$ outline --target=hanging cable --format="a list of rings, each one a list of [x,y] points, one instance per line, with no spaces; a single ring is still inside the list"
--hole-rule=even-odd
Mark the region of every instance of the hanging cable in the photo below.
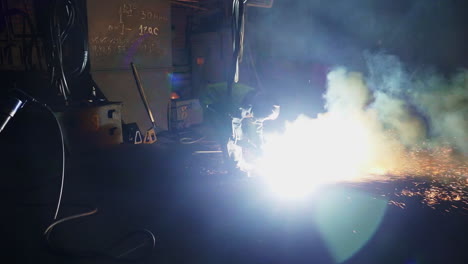
[[[58,219],[63,195],[65,175],[65,145],[64,141],[63,130],[57,117],[51,108],[47,105],[40,102],[25,92],[19,89],[15,89],[14,91],[20,94],[24,101],[29,101],[44,107],[54,117],[60,134],[60,138],[62,155],[62,160],[61,181],[58,199],[54,216],[54,222],[46,228],[43,234],[50,249],[55,252],[59,252],[66,255],[84,257],[105,257],[122,261],[137,261],[150,256],[152,251],[155,247],[156,243],[156,239],[153,233],[147,229],[142,229],[131,232],[125,235],[125,236],[103,251],[74,252],[63,248],[58,248],[53,245],[50,239],[52,232],[56,226],[76,219],[89,216],[94,215],[98,212],[97,208],[81,213]],[[118,254],[112,252],[125,240],[137,234],[144,234],[147,238],[137,245]],[[147,245],[150,245],[149,250],[135,257],[131,257],[134,252],[139,249]]]
[[[72,94],[69,83],[68,78],[71,75],[75,77],[80,75],[86,67],[88,60],[88,52],[87,39],[83,37],[83,57],[79,65],[74,69],[69,72],[65,69],[63,53],[64,53],[64,45],[72,29],[76,29],[83,36],[85,35],[84,22],[81,14],[78,13],[79,9],[74,0],[60,1],[54,0],[52,3],[49,24],[50,54],[48,63],[51,82],[52,87],[58,90],[59,94],[63,97],[65,104],[69,103],[71,94]]]
[[[227,83],[227,96],[231,98],[232,92],[232,87],[233,83],[237,83],[239,79],[239,64],[242,60],[243,50],[244,32],[245,12],[245,6],[248,0],[233,0],[232,13],[232,23],[231,23],[233,47],[233,55],[229,71]]]
[[[58,199],[56,208],[54,216],[54,220],[56,220],[58,216],[60,209],[63,193],[65,177],[65,168],[66,166],[65,161],[66,163],[65,156],[65,145],[63,133],[63,130],[59,121],[57,117],[51,108],[47,105],[40,102],[33,97],[29,95],[29,94],[19,89],[14,89],[28,100],[39,105],[47,110],[53,117],[56,123],[60,135],[61,153],[62,151],[61,158],[62,167],[61,170],[61,182],[60,186]]]

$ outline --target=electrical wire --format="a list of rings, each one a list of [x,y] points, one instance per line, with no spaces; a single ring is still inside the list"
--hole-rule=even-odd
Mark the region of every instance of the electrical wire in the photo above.
[[[141,229],[129,233],[124,236],[120,239],[112,244],[106,251],[112,251],[112,249],[117,247],[123,241],[139,233],[147,235],[150,239],[151,243],[151,247],[153,250],[156,246],[156,240],[155,236],[150,230],[146,229]],[[124,260],[123,256],[127,256],[136,250],[146,245],[146,241],[116,256],[113,256],[108,253],[107,252],[107,256],[111,257],[113,259],[120,260]],[[130,261],[135,261],[140,260],[148,256],[149,255],[142,255],[139,257],[130,258],[124,259]]]
[[[197,139],[195,139],[188,137],[186,137],[179,139],[179,142],[182,144],[194,144],[199,142],[205,139],[205,136],[203,136]]]
[[[18,89],[14,89],[17,91],[27,98],[29,100],[32,102],[37,104],[43,107],[53,116],[59,131],[61,141],[62,161],[61,178],[61,182],[58,200],[55,212],[54,219],[55,220],[57,219],[60,208],[61,203],[63,194],[65,175],[65,169],[66,165],[65,154],[65,147],[64,136],[63,130],[59,121],[57,117],[51,108],[46,104],[40,102],[36,99],[27,93],[22,90]]]
[[[132,258],[128,256],[137,250],[147,245],[150,240],[150,250],[154,249],[156,246],[156,239],[154,234],[149,229],[141,229],[134,231],[128,233],[113,243],[108,247],[101,251],[97,250],[83,251],[74,251],[67,249],[54,247],[54,246],[50,238],[53,231],[56,226],[75,219],[95,215],[98,211],[97,207],[93,210],[69,216],[54,222],[46,228],[43,234],[50,250],[57,253],[77,257],[106,257],[114,260],[127,261],[134,261],[144,259],[150,255],[151,251]],[[146,235],[149,239],[144,241],[133,247],[122,252],[123,253],[113,254],[112,252],[119,248],[118,246],[127,239],[140,233]]]
[[[192,132],[188,131],[179,131],[181,132],[177,132],[176,134],[179,139],[179,143],[188,145],[189,144],[194,144],[202,141],[207,137],[203,135],[197,138],[190,136],[181,137],[182,134],[189,134]]]
[[[54,0],[52,4],[49,26],[49,31],[51,43],[50,65],[51,85],[58,88],[59,92],[64,98],[66,105],[68,102],[69,92],[68,85],[64,71],[63,65],[62,48],[63,43],[66,38],[68,34],[67,29],[68,25],[72,23],[72,16],[70,15],[68,16],[68,20],[64,29],[62,31],[60,20],[57,16],[57,0]],[[71,14],[68,11],[67,14]]]
[[[73,215],[57,220],[60,211],[63,194],[65,177],[65,147],[63,130],[57,117],[51,108],[47,105],[38,101],[27,93],[19,89],[14,90],[20,93],[30,101],[44,107],[47,111],[51,113],[55,120],[60,133],[62,156],[62,162],[61,179],[60,190],[56,208],[54,218],[55,221],[46,228],[43,234],[48,244],[52,249],[52,245],[50,241],[50,237],[52,232],[57,225],[76,219],[93,215],[99,212],[97,208],[86,212]],[[119,260],[125,260],[123,257],[128,255],[147,244],[146,241],[116,256],[103,252],[94,251],[84,255],[87,256],[104,256]],[[108,251],[112,250],[118,243],[136,233],[143,233],[149,236],[151,241],[151,249],[155,249],[156,241],[154,234],[149,229],[141,229],[128,234],[114,244],[113,246],[109,247]],[[63,249],[55,249],[55,251],[60,251],[63,253],[67,253],[74,256],[78,255],[83,256],[83,254],[75,252],[67,252]],[[146,254],[136,258],[126,259],[132,261],[146,257],[150,254]]]
[[[61,219],[54,222],[47,227],[44,232],[43,235],[47,237],[47,240],[55,226],[64,222],[79,218],[92,215],[97,213],[98,211],[98,209],[96,208],[88,212],[72,215]]]
[[[60,132],[61,143],[62,155],[62,163],[61,182],[59,196],[55,213],[54,218],[54,220],[56,220],[58,216],[60,208],[63,195],[64,184],[65,176],[65,165],[66,167],[65,161],[66,163],[65,154],[65,146],[63,132],[62,128],[59,121],[57,117],[50,107],[44,104],[43,106],[52,114],[56,122],[58,128]]]
[[[69,103],[71,95],[71,91],[68,79],[69,76],[76,77],[80,76],[84,71],[87,65],[88,59],[88,47],[87,40],[85,36],[85,29],[84,20],[80,13],[79,7],[74,0],[60,1],[56,0],[52,2],[49,24],[49,36],[51,44],[50,56],[48,64],[51,83],[51,87],[58,89],[59,93],[64,99],[66,105]],[[83,35],[83,58],[79,65],[74,69],[69,71],[64,68],[63,46],[73,28],[77,30]],[[65,19],[59,16],[59,14],[64,14],[66,15]]]

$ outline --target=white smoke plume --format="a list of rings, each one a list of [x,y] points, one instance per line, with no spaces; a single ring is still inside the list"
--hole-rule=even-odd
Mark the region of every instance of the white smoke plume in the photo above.
[[[375,172],[381,169],[385,172],[391,171],[399,167],[405,158],[404,150],[406,145],[417,140],[421,137],[421,125],[418,119],[411,115],[403,101],[391,97],[382,92],[374,92],[370,89],[366,79],[362,73],[348,71],[344,68],[337,68],[327,75],[328,83],[327,90],[324,96],[326,103],[325,107],[327,112],[319,115],[318,119],[310,119],[314,122],[323,122],[320,120],[334,119],[338,117],[337,122],[343,123],[343,126],[337,124],[338,134],[329,134],[335,136],[328,138],[321,138],[328,142],[328,146],[332,146],[340,137],[341,146],[336,146],[335,153],[342,153],[344,148],[348,148],[346,141],[355,142],[355,150],[345,157],[339,157],[339,154],[335,154],[338,158],[334,162],[345,159],[349,159],[348,155],[363,155],[357,165],[359,173]],[[356,137],[355,133],[349,133],[357,128],[361,133],[363,137]]]
[[[434,71],[416,72],[409,73],[395,56],[380,54],[376,55],[367,55],[369,74],[367,83],[372,87],[375,99],[373,106],[378,112],[381,122],[387,127],[396,131],[402,143],[408,146],[416,146],[424,141],[434,146],[438,146],[448,144],[457,150],[466,154],[468,153],[468,70],[462,70],[448,78]]]
[[[468,70],[462,70],[449,79],[436,75],[432,76],[425,81],[416,79],[414,92],[410,93],[415,104],[419,106],[422,112],[427,118],[431,129],[432,139],[438,143],[448,143],[460,151],[466,154],[468,153]]]
[[[285,131],[281,134],[267,135],[263,151],[263,157],[255,164],[260,173],[277,179],[280,186],[286,182],[319,181],[355,180],[377,174],[434,176],[443,175],[468,176],[468,111],[468,71],[462,71],[448,79],[444,78],[437,74],[408,74],[403,65],[396,57],[385,55],[367,56],[369,68],[367,76],[362,73],[352,72],[343,67],[332,70],[327,77],[328,81],[327,90],[324,95],[326,112],[313,118],[302,115],[296,120],[286,124]],[[289,179],[285,181],[281,175],[288,175]],[[296,179],[291,180],[291,175],[295,175]]]

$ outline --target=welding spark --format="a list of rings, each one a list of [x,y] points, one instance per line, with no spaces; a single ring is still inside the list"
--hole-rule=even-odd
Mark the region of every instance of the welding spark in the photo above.
[[[454,78],[453,85],[449,83],[445,86],[440,83],[433,84],[443,87],[454,86],[443,94],[427,89],[415,92],[413,100],[418,102],[431,121],[427,124],[418,116],[414,114],[408,102],[384,89],[378,89],[379,85],[388,88],[389,82],[373,83],[374,89],[370,88],[362,73],[349,72],[343,68],[337,68],[328,74],[327,92],[324,94],[326,113],[319,114],[317,118],[302,116],[287,124],[283,133],[266,136],[261,157],[249,164],[254,170],[253,174],[261,176],[274,192],[282,195],[300,197],[314,192],[319,185],[347,181],[355,182],[380,180],[382,176],[409,177],[431,177],[437,181],[444,181],[453,177],[465,179],[468,177],[468,147],[464,139],[468,136],[464,130],[464,119],[459,118],[459,112],[463,110],[461,100],[466,97],[466,89],[461,89],[466,83],[456,81],[461,77]],[[434,189],[421,192],[429,205],[448,196]],[[402,84],[399,73],[392,77],[387,74],[385,80],[392,78],[392,92],[402,87],[394,87]],[[427,134],[426,125],[432,125],[431,129],[439,132],[438,137],[431,138]],[[434,126],[439,119],[456,121],[442,127]],[[462,199],[464,193],[446,200]],[[457,153],[453,150],[458,149],[463,154]],[[439,99],[441,95],[445,96],[443,100]],[[415,87],[420,82],[414,82]]]
[[[313,191],[318,185],[341,181],[357,180],[367,176],[369,171],[375,172],[380,170],[374,161],[375,148],[372,141],[376,139],[369,134],[367,127],[362,125],[363,120],[351,120],[341,115],[325,115],[313,120],[305,116],[299,117],[296,121],[287,124],[284,134],[267,135],[262,157],[255,162],[256,174],[264,178],[274,192],[288,196],[303,196]]]
[[[405,189],[396,196],[410,197],[414,196],[423,197],[422,202],[432,208],[443,201],[468,203],[468,161],[466,156],[456,154],[451,147],[445,146],[434,148],[423,144],[416,148],[406,148],[392,138],[392,132],[384,133],[380,131],[375,133],[376,129],[370,125],[368,115],[353,115],[353,119],[328,113],[315,119],[303,116],[292,122],[287,124],[283,134],[267,135],[262,157],[255,161],[255,173],[262,178],[268,187],[274,194],[283,198],[294,199],[306,196],[314,192],[319,185],[341,182],[367,182],[400,179],[411,177],[422,179],[431,179],[427,186],[421,186],[421,182],[415,181],[415,187]],[[406,208],[403,201],[391,200],[390,203],[401,208]]]

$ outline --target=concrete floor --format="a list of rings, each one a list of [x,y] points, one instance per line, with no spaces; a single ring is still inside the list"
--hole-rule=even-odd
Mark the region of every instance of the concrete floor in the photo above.
[[[182,145],[164,138],[154,145],[121,145],[102,151],[69,154],[68,159],[61,217],[83,212],[95,207],[99,210],[97,214],[57,226],[51,238],[55,245],[75,250],[102,250],[129,232],[144,228],[152,231],[156,237],[156,247],[149,258],[139,263],[338,263],[337,251],[326,241],[314,215],[318,208],[330,200],[331,194],[343,191],[334,201],[343,204],[357,192],[366,194],[370,200],[381,199],[382,195],[408,183],[403,181],[347,186],[327,186],[314,198],[300,204],[284,204],[271,199],[256,180],[233,176],[224,172],[220,156],[216,154],[197,156],[192,154],[194,150],[211,149],[212,143]],[[3,256],[15,259],[15,263],[118,263],[105,257],[79,258],[51,253],[44,242],[42,232],[52,222],[60,183],[60,157],[59,146],[53,135],[46,133],[39,138],[12,137],[7,133],[2,140],[3,157],[2,190],[2,246]],[[423,206],[417,199],[407,198],[405,209],[385,204],[385,212],[375,232],[360,249],[346,259],[344,263],[468,263],[467,212],[446,213]],[[352,213],[342,214],[338,222],[349,223]],[[138,242],[126,241],[122,248],[130,248]],[[355,231],[337,227],[337,234]]]

